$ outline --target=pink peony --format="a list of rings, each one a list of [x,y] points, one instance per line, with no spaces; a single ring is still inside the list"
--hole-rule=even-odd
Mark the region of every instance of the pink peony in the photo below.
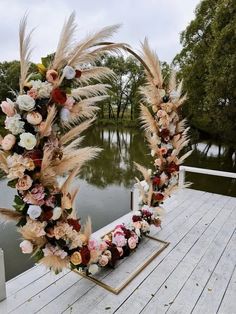
[[[28,113],[26,118],[28,123],[29,123],[33,125],[37,125],[41,123],[42,121],[42,115],[39,113],[35,111]]]
[[[22,253],[27,254],[29,254],[33,252],[33,245],[30,241],[26,240],[25,240],[20,243],[20,247],[22,251]]]
[[[105,267],[108,263],[109,261],[108,256],[104,255],[103,255],[99,258],[99,262],[98,260],[100,266]]]
[[[118,246],[121,247],[125,246],[127,242],[126,237],[125,239],[124,235],[122,235],[118,234],[118,235],[113,236],[113,243]]]
[[[14,103],[9,101],[3,101],[0,106],[1,106],[1,108],[3,112],[4,113],[9,117],[10,117],[14,116],[16,112],[14,107]]]
[[[12,134],[7,134],[3,139],[1,143],[2,148],[4,151],[8,151],[12,149],[11,148],[15,145],[16,141],[16,137]]]
[[[106,242],[104,241],[100,243],[99,246],[99,251],[103,252],[104,251],[106,250],[108,246]]]
[[[96,250],[98,246],[97,240],[93,239],[90,239],[88,243],[88,246],[89,250]]]
[[[135,249],[136,247],[136,243],[137,245],[136,239],[134,237],[130,237],[128,240],[128,245],[130,249]]]

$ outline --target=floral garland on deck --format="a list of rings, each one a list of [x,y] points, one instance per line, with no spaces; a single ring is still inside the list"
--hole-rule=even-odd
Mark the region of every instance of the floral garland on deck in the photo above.
[[[159,62],[156,56],[152,54],[146,42],[143,47],[144,60],[150,70],[147,74],[147,85],[141,89],[146,102],[151,102],[154,114],[150,113],[148,107],[141,105],[141,117],[149,144],[155,157],[155,171],[153,172],[137,164],[137,168],[143,173],[145,181],[139,183],[141,198],[141,208],[133,214],[131,223],[116,226],[113,231],[99,241],[91,238],[92,231],[90,218],[82,227],[73,205],[77,190],[70,189],[72,182],[85,162],[97,156],[101,149],[92,147],[78,148],[82,140],[81,133],[93,123],[95,114],[98,108],[92,104],[107,97],[106,91],[107,85],[99,83],[94,85],[94,81],[114,75],[108,68],[92,66],[93,62],[109,51],[125,48],[123,44],[105,44],[101,47],[101,42],[114,33],[118,26],[107,27],[96,33],[87,37],[81,42],[72,44],[75,27],[76,29],[74,12],[64,24],[56,53],[42,60],[42,64],[38,64],[38,73],[28,75],[30,51],[29,47],[30,35],[26,36],[26,17],[20,23],[20,54],[21,58],[20,91],[12,98],[1,102],[1,109],[5,117],[5,133],[0,139],[0,166],[9,180],[8,185],[17,190],[13,206],[16,210],[0,209],[0,216],[16,222],[23,239],[20,245],[22,252],[33,256],[36,262],[41,263],[57,272],[66,267],[81,269],[92,274],[98,271],[99,267],[114,266],[119,259],[129,255],[138,245],[144,235],[150,232],[150,225],[161,227],[159,204],[174,190],[178,173],[178,166],[187,155],[177,159],[178,152],[188,143],[184,123],[179,121],[176,109],[182,101],[173,90],[166,92],[161,88]],[[57,178],[65,176],[61,184]]]

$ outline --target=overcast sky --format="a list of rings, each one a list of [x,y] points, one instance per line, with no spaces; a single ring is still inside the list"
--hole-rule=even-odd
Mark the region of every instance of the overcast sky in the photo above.
[[[65,19],[74,9],[76,12],[76,19],[78,23],[78,38],[81,38],[90,31],[96,30],[104,26],[121,23],[122,27],[113,39],[116,41],[127,42],[135,48],[139,48],[139,42],[147,36],[152,47],[158,52],[159,58],[163,61],[171,62],[176,53],[180,51],[181,47],[179,42],[180,34],[194,17],[194,11],[200,0],[0,0],[0,61],[8,60],[19,59],[18,38],[18,29],[19,21],[26,11],[29,11],[28,25],[28,29],[36,27],[33,36],[32,45],[34,49],[32,56],[32,61],[39,62],[41,56],[44,56],[54,51],[55,49],[61,28]]]

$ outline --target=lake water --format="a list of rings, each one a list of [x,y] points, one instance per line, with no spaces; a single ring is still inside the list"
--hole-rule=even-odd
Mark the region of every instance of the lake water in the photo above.
[[[149,151],[144,142],[143,132],[135,129],[130,129],[100,128],[96,127],[88,131],[83,145],[101,146],[104,149],[99,158],[89,163],[81,172],[76,184],[79,184],[80,190],[76,202],[76,206],[80,217],[83,220],[89,215],[92,219],[94,231],[98,229],[126,213],[130,210],[130,191],[132,186],[135,182],[134,178],[140,174],[134,169],[133,160],[148,167],[152,164]],[[185,164],[190,166],[220,170],[225,171],[236,172],[236,156],[225,146],[220,147],[214,144],[201,142],[193,145],[194,151]],[[14,225],[10,224],[0,225],[0,247],[2,247],[5,253],[6,275],[8,280],[27,269],[34,264],[28,255],[23,255],[19,248],[20,239],[18,234]],[[193,182],[192,188],[198,189],[221,194],[236,196],[236,184],[235,180],[210,176],[194,174],[187,174],[187,181]],[[14,195],[14,191],[6,186],[6,181],[2,180],[0,183],[0,206],[10,208]]]

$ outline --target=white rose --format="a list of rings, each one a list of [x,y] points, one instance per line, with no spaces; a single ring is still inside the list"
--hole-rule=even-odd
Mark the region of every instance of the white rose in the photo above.
[[[69,80],[74,78],[76,74],[76,73],[75,69],[70,66],[65,66],[64,70],[63,68],[63,73],[65,77],[65,78]]]
[[[29,111],[33,110],[33,109],[35,106],[35,100],[31,97],[28,95],[19,95],[17,98],[16,102],[18,105],[20,110]]]
[[[19,146],[26,148],[28,150],[32,150],[35,146],[37,142],[36,138],[33,134],[29,133],[23,133],[20,135],[20,139]]]
[[[41,207],[36,205],[30,205],[27,211],[27,213],[31,219],[35,220],[37,218],[41,215],[42,211]]]
[[[19,244],[21,245],[19,245],[22,251],[22,253],[27,254],[28,254],[32,253],[33,249],[33,245],[30,241],[26,240],[23,241]]]
[[[42,115],[40,113],[33,111],[35,112],[32,112],[28,113],[26,118],[28,123],[29,123],[33,125],[37,125],[41,123],[42,121]]]
[[[5,128],[9,130],[12,134],[16,135],[21,133],[24,132],[24,128],[23,128],[25,123],[19,119],[21,119],[21,116],[18,114],[13,115],[15,116],[10,117],[6,117],[5,124]]]
[[[66,108],[62,108],[60,112],[60,119],[63,121],[68,121],[70,117],[70,111]]]
[[[59,219],[62,213],[62,209],[60,207],[56,207],[53,209],[53,213],[52,220],[56,220]]]
[[[99,269],[100,268],[96,265],[98,264],[91,264],[88,269],[89,273],[91,273],[93,275],[97,273]]]

